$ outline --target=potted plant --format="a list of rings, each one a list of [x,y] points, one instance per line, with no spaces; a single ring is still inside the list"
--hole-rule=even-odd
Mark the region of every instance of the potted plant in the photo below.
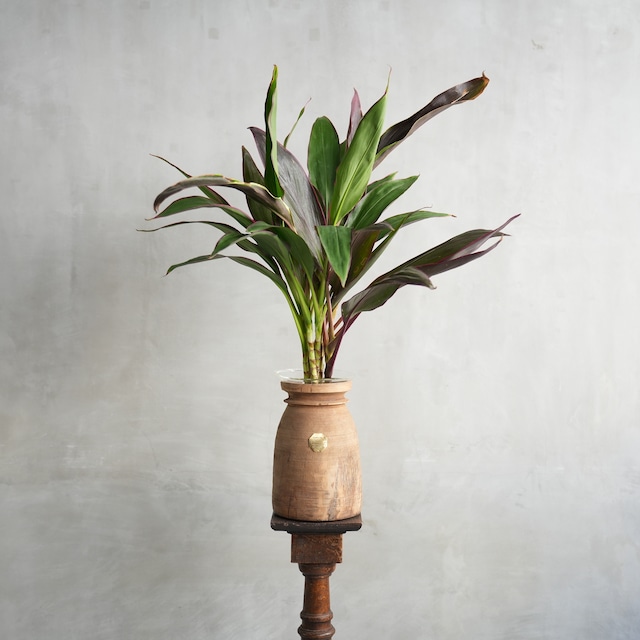
[[[182,266],[226,258],[254,270],[271,280],[281,291],[292,314],[302,353],[302,372],[299,380],[283,380],[282,387],[290,397],[277,433],[274,460],[274,511],[281,516],[304,520],[337,520],[359,514],[361,489],[357,433],[345,405],[344,393],[350,388],[350,381],[333,379],[334,367],[344,336],[361,314],[379,308],[406,284],[434,288],[431,277],[463,265],[488,253],[499,243],[510,220],[496,228],[469,230],[412,258],[361,287],[362,280],[400,230],[421,220],[448,215],[422,209],[384,217],[385,211],[417,180],[417,176],[399,178],[393,173],[372,181],[372,172],[393,149],[435,115],[456,104],[472,100],[481,94],[490,80],[483,75],[441,93],[417,113],[387,129],[383,128],[388,85],[378,101],[363,114],[357,91],[352,98],[347,134],[341,142],[333,123],[326,117],[317,118],[311,129],[306,170],[287,148],[289,134],[280,145],[276,136],[277,84],[278,70],[275,66],[265,101],[265,128],[250,128],[265,171],[261,171],[247,149],[242,147],[242,181],[211,173],[194,177],[177,168],[185,178],[161,192],[154,201],[155,220],[203,208],[226,214],[227,222],[210,219],[181,221],[158,228],[189,224],[205,224],[221,232],[212,252],[169,267],[168,273]],[[246,196],[246,211],[233,206],[217,191],[224,187],[237,190]],[[201,194],[181,197],[160,208],[173,196],[189,188],[198,188]]]

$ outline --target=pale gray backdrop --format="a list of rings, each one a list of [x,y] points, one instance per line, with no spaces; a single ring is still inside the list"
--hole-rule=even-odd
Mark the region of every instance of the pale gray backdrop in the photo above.
[[[162,278],[167,265],[212,249],[215,233],[187,228],[140,234],[155,194],[179,176],[149,153],[164,155],[190,172],[240,176],[240,145],[253,146],[247,127],[261,124],[263,99],[274,63],[280,65],[280,130],[285,133],[306,101],[313,98],[290,147],[303,158],[312,119],[329,114],[343,134],[354,85],[367,107],[382,94],[391,67],[388,125],[412,113],[444,88],[486,72],[492,83],[480,99],[439,116],[385,160],[386,169],[422,176],[394,212],[425,206],[457,214],[456,218],[431,221],[400,236],[382,269],[467,228],[494,226],[521,211],[510,238],[483,261],[437,278],[437,291],[405,290],[375,315],[363,316],[345,341],[341,364],[355,379],[350,406],[360,429],[365,493],[363,531],[345,536],[345,561],[331,581],[337,638],[414,638],[430,640],[634,640],[640,637],[640,440],[639,151],[640,5],[633,0],[447,0],[213,1],[109,0],[3,0],[0,10],[1,233],[0,240],[0,637],[7,640],[174,640],[295,638],[303,579],[289,560],[289,536],[269,530],[272,442],[284,399],[273,370],[298,365],[298,345],[287,309],[275,286],[231,263],[201,264]]]

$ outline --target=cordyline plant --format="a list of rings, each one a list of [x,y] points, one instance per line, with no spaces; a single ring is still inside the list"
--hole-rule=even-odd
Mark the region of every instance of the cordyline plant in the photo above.
[[[243,180],[235,180],[215,173],[193,177],[176,167],[186,178],[158,194],[154,204],[157,219],[197,209],[210,208],[223,211],[236,225],[210,220],[185,221],[158,227],[165,228],[185,224],[206,224],[222,232],[212,252],[169,267],[168,273],[185,265],[226,258],[250,268],[269,278],[282,292],[291,310],[302,348],[304,379],[315,380],[330,379],[342,339],[361,313],[381,307],[404,285],[418,285],[433,289],[432,276],[461,266],[491,251],[505,234],[501,231],[513,218],[494,230],[476,229],[456,236],[377,277],[367,287],[348,297],[403,226],[445,214],[421,209],[381,219],[385,210],[417,180],[417,176],[396,178],[394,173],[370,183],[372,171],[393,149],[429,119],[453,105],[472,100],[481,94],[490,80],[483,75],[441,93],[417,113],[383,132],[387,88],[381,98],[363,115],[358,94],[354,92],[346,138],[341,142],[334,126],[327,117],[317,118],[312,127],[308,148],[307,171],[286,147],[289,135],[281,145],[276,138],[277,70],[275,66],[265,101],[265,129],[250,128],[265,170],[262,174],[247,149],[242,147]],[[227,187],[245,194],[248,212],[230,205],[214,188]],[[173,195],[191,187],[199,188],[202,194],[182,197],[160,210],[161,205]],[[238,247],[249,256],[222,253],[232,247]],[[498,238],[488,248],[480,249],[491,238]]]

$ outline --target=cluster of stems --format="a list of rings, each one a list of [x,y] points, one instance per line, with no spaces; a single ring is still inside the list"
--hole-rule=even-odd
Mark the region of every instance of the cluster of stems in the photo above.
[[[332,361],[336,332],[336,324],[334,320],[334,311],[331,304],[331,293],[328,277],[329,268],[328,264],[323,271],[324,275],[321,279],[314,278],[314,282],[307,282],[304,288],[296,286],[291,280],[288,286],[292,286],[290,304],[300,339],[303,358],[303,375],[306,380],[319,380],[324,378],[331,377]]]

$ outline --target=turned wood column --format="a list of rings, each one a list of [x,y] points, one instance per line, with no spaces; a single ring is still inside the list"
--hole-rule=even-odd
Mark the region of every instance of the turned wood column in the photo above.
[[[335,632],[332,622],[333,614],[330,607],[330,578],[337,563],[342,562],[342,534],[348,531],[359,530],[362,525],[361,516],[339,521],[327,522],[310,522],[287,520],[274,515],[271,522],[272,529],[286,531],[292,535],[291,562],[296,563],[305,578],[303,608],[300,614],[302,623],[298,629],[301,640],[331,640]]]
[[[292,544],[291,561],[298,564],[300,570],[305,577],[303,608],[300,614],[303,624],[299,627],[298,632],[302,640],[330,640],[336,631],[331,623],[333,614],[330,608],[330,586],[329,579],[335,568],[336,564],[342,561],[342,535],[338,534],[329,535],[321,534],[292,534]]]

